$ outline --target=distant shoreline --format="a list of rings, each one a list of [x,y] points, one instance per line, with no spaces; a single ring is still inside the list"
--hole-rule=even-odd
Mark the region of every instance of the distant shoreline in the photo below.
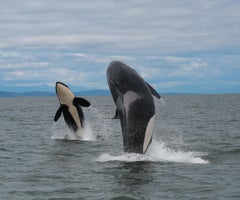
[[[54,92],[44,91],[40,91],[22,92],[16,92],[4,91],[0,91],[0,97],[34,97],[34,96],[38,97],[56,96],[56,93]],[[110,91],[108,90],[89,90],[87,91],[83,91],[75,92],[73,93],[77,96],[111,96]],[[159,93],[162,95],[227,95],[236,94],[240,94],[240,93],[180,93],[171,92],[167,93]]]
[[[22,92],[16,92],[4,91],[0,91],[0,97],[10,97],[33,96],[56,96],[56,93],[54,92],[44,91],[40,91]],[[109,96],[110,94],[111,93],[107,90],[90,90],[88,91],[83,91],[75,92],[73,93],[77,96]]]

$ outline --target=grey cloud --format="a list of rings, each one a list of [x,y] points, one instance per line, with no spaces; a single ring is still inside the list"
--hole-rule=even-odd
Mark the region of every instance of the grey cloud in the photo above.
[[[100,1],[36,1],[32,1],[12,1],[1,4],[0,24],[3,29],[0,34],[0,48],[7,48],[79,48],[101,52],[114,53],[133,52],[143,54],[166,54],[208,50],[212,51],[231,47],[238,48],[235,41],[239,42],[238,36],[240,32],[240,18],[239,13],[240,3],[231,4],[227,1],[192,1],[188,0],[182,1],[112,1],[108,0]]]
[[[211,85],[216,88],[217,83],[232,84],[239,88],[239,78],[240,22],[240,5],[239,1],[217,0],[202,0],[196,1],[188,0],[176,1],[172,0],[168,1],[142,0],[122,1],[102,0],[104,1],[44,0],[40,1],[34,0],[20,1],[16,0],[6,1],[0,0],[0,24],[1,28],[0,35],[0,84],[11,85],[13,77],[18,77],[14,84],[47,84],[54,85],[54,81],[59,80],[65,81],[73,85],[78,85],[88,88],[107,88],[105,71],[109,63],[113,60],[121,60],[133,67],[151,83],[159,89],[167,88],[178,89],[178,85],[187,88],[187,84],[206,88]]]
[[[236,88],[234,91],[239,91],[239,77],[240,73],[239,66],[239,55],[225,56],[198,56],[194,57],[160,56],[136,56],[132,55],[128,56],[124,55],[105,55],[84,53],[77,51],[67,51],[57,50],[53,51],[37,50],[22,51],[24,52],[8,51],[1,51],[0,55],[0,85],[40,85],[45,84],[53,86],[55,82],[59,80],[71,85],[90,89],[92,88],[107,89],[106,74],[106,69],[110,62],[114,60],[121,60],[136,69],[142,75],[145,80],[151,84],[157,89],[164,92],[174,91],[185,92],[189,86],[194,86],[203,90],[201,91],[208,91],[208,87],[217,88],[222,88],[217,83],[224,83],[225,87],[229,85]]]

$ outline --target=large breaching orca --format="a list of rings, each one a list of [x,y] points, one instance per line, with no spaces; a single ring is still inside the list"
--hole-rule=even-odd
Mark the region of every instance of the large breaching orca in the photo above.
[[[77,97],[74,96],[74,95],[68,86],[61,82],[56,82],[56,86],[55,87],[56,93],[59,99],[60,106],[55,115],[54,119],[55,123],[60,117],[62,112],[66,123],[71,130],[75,132],[79,131],[83,128],[84,128],[85,123],[84,116],[81,106],[84,107],[88,107],[90,106],[90,102],[83,98]]]
[[[125,152],[137,153],[145,153],[152,139],[152,134],[154,125],[155,117],[155,109],[154,100],[152,94],[159,99],[161,98],[159,94],[146,82],[140,76],[134,69],[123,63],[119,61],[115,61],[109,64],[107,71],[107,79],[110,90],[114,101],[116,106],[116,112],[114,118],[120,118],[123,140],[123,146]]]

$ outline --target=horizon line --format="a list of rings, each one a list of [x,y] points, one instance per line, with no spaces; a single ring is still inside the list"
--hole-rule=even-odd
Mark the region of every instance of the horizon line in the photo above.
[[[32,90],[34,91],[19,92],[11,91],[0,91],[0,97],[13,97],[40,96],[46,96],[44,97],[51,96],[56,96],[56,93],[53,91],[36,91]],[[240,94],[239,92],[197,92],[164,92],[159,94],[164,95],[230,95],[234,94],[236,95]],[[74,95],[79,96],[77,95],[88,96],[111,96],[111,94],[109,90],[105,89],[91,89],[93,90],[77,91],[73,91]]]

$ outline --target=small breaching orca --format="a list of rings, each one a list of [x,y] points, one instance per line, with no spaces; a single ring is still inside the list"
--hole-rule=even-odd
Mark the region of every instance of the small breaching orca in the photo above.
[[[155,117],[155,109],[154,100],[152,94],[159,99],[161,98],[159,94],[146,82],[140,76],[134,69],[123,63],[119,61],[115,61],[109,64],[107,71],[107,79],[110,90],[114,101],[116,106],[116,112],[114,118],[120,118],[123,140],[123,146],[125,152],[137,153],[145,153],[152,139],[152,134],[154,125]]]
[[[74,95],[68,86],[61,82],[56,82],[56,86],[55,87],[56,93],[59,99],[60,106],[55,115],[54,119],[55,123],[60,117],[62,112],[63,113],[64,119],[69,128],[75,132],[84,128],[84,115],[81,106],[84,107],[88,107],[90,106],[90,102],[83,98],[77,97],[74,96]]]

